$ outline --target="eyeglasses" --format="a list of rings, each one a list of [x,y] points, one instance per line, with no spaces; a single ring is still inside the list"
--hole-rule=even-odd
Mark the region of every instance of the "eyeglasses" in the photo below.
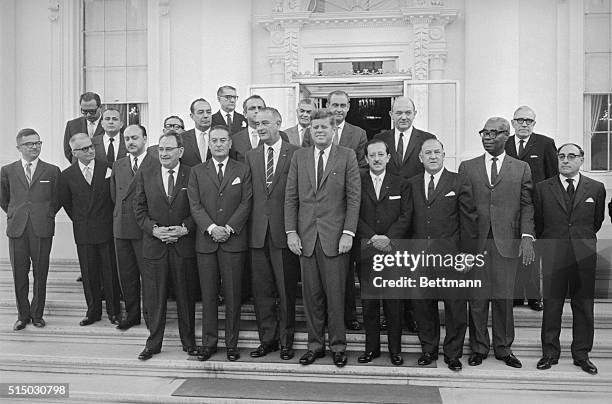
[[[223,98],[227,100],[228,101],[237,100],[239,97],[236,95],[222,95],[218,97],[221,98]]]
[[[19,146],[23,146],[27,148],[36,148],[41,146],[42,145],[42,141],[38,141],[34,142],[26,142],[19,145]]]
[[[522,126],[525,122],[528,125],[530,125],[534,123],[535,122],[533,119],[527,118],[517,118],[513,120]]]
[[[486,130],[484,129],[478,132],[483,139],[495,139],[499,136],[505,133],[509,132],[506,130],[499,131],[495,130]]]
[[[165,124],[165,129],[184,129],[184,127],[182,125],[178,124]]]
[[[94,115],[98,112],[98,108],[94,109],[85,110],[87,109],[81,109],[82,116],[83,115]]]
[[[161,153],[168,153],[172,152],[177,149],[179,149],[178,145],[177,147],[158,147],[158,151]]]
[[[95,149],[95,146],[92,144],[89,145],[81,148],[75,149],[72,150],[74,151],[87,152]]]
[[[571,162],[572,161],[573,161],[578,157],[582,157],[582,156],[571,153],[569,154],[558,154],[558,158],[561,162],[562,161],[566,159]]]

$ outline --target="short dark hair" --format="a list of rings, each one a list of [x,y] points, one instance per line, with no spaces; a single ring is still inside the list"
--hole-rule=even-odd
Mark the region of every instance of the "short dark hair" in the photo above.
[[[297,105],[299,109],[300,104],[301,106],[302,104],[315,106],[315,103],[313,99],[311,98],[304,98],[300,100],[299,101]]]
[[[104,116],[105,113],[109,111],[113,111],[118,113],[120,120],[123,120],[121,116],[121,112],[117,109],[113,107],[108,107],[106,108],[105,108],[101,115],[102,116]]]
[[[336,127],[336,123],[334,118],[334,114],[328,109],[326,108],[320,108],[318,109],[314,109],[311,115],[311,121],[317,119],[324,119],[329,118],[331,123],[333,127]]]
[[[164,119],[163,126],[165,127],[166,124],[168,120],[172,119],[176,119],[179,120],[184,130],[185,124],[184,126],[184,122],[179,116],[173,115]]]
[[[216,125],[210,128],[210,129],[208,132],[210,138],[210,133],[214,130],[223,130],[227,132],[230,137],[231,137],[231,133],[229,128],[225,125],[219,124],[221,125]]]
[[[143,137],[147,137],[147,133],[146,129],[143,125],[139,124],[130,124],[124,129],[126,130],[130,127],[137,127],[139,128],[141,132]]]
[[[249,100],[254,99],[260,99],[263,103],[265,108],[266,105],[265,100],[259,95],[255,94],[246,98],[243,103],[243,111],[246,111],[246,105]]]
[[[331,102],[331,97],[334,95],[339,95],[344,96],[347,98],[347,102],[350,102],[350,99],[349,94],[342,90],[335,90],[331,92],[330,92],[327,97],[327,102]]]
[[[210,104],[206,99],[202,98],[199,98],[195,100],[190,104],[190,111],[193,115],[194,111],[194,107],[196,103],[202,101]]]
[[[236,92],[237,91],[235,87],[229,85],[225,85],[220,87],[219,87],[217,91],[217,97],[221,96],[223,90],[231,90]]]
[[[368,152],[368,148],[370,145],[377,144],[383,144],[385,145],[386,153],[390,155],[390,151],[389,146],[386,142],[381,139],[374,138],[374,139],[369,140],[365,145],[364,150],[367,157]]]
[[[557,154],[559,154],[562,149],[563,148],[567,146],[574,146],[578,149],[580,153],[580,157],[584,157],[584,152],[582,148],[578,144],[572,143],[566,143],[557,148]]]
[[[260,112],[271,112],[275,119],[278,119],[280,125],[281,122],[282,124],[282,118],[280,113],[276,108],[272,107],[266,107],[259,111]]]
[[[39,135],[34,129],[30,128],[24,128],[19,131],[16,137],[16,141],[18,145],[20,141],[23,137],[33,135],[37,135],[40,137]]]
[[[83,101],[89,102],[87,101],[95,100],[98,107],[102,106],[100,97],[97,93],[91,92],[85,92],[80,96],[79,100],[79,104]]]
[[[173,137],[176,139],[177,147],[183,147],[183,140],[182,135],[177,132],[174,130],[170,130],[160,136],[158,142],[167,137]]]
[[[441,147],[444,152],[444,146],[442,142],[437,138],[433,137],[434,138],[429,138],[424,140],[421,145],[420,150],[421,151],[422,151],[424,143],[430,141],[436,141]]]

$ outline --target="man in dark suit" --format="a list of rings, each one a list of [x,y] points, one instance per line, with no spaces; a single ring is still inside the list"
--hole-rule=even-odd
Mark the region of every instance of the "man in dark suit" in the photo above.
[[[535,113],[529,106],[520,106],[514,113],[514,117],[511,123],[515,131],[515,135],[509,137],[505,147],[506,153],[510,156],[519,159],[528,163],[530,167],[534,185],[539,182],[557,175],[558,167],[556,147],[553,139],[533,132],[535,124]],[[515,281],[514,306],[522,306],[526,296],[529,307],[536,311],[542,311],[542,298],[540,284],[540,267],[539,262],[537,258],[531,266],[518,268]]]
[[[102,161],[106,161],[109,168],[112,168],[115,161],[126,156],[127,153],[121,130],[123,124],[118,110],[110,108],[102,112],[101,123],[104,130],[104,135],[92,138],[92,142],[95,147],[95,159]]]
[[[311,134],[314,146],[294,151],[287,180],[285,204],[285,228],[288,246],[292,252],[300,257],[304,304],[308,331],[308,351],[300,359],[300,364],[307,365],[325,355],[325,321],[327,317],[330,347],[335,365],[342,368],[346,363],[346,337],[344,325],[344,298],[349,254],[357,228],[361,193],[359,170],[354,152],[350,149],[332,143],[335,132],[334,115],[326,109],[313,112]]]
[[[111,169],[107,167],[106,160],[95,160],[94,144],[86,133],[74,134],[69,142],[74,155],[78,161],[62,172],[60,178],[60,199],[64,209],[73,222],[73,230],[81,272],[85,297],[87,305],[87,315],[80,322],[80,326],[87,326],[101,319],[102,306],[101,283],[103,281],[107,315],[112,324],[118,324],[120,317],[119,285],[115,258],[113,248],[113,205],[110,195],[110,183]]]
[[[470,180],[465,176],[444,169],[444,149],[442,143],[433,137],[424,141],[420,149],[419,157],[425,168],[424,174],[413,177],[409,181],[412,206],[411,238],[416,240],[415,251],[424,251],[429,254],[456,255],[475,252],[478,234],[477,215]],[[440,291],[413,301],[414,309],[418,325],[418,334],[422,349],[422,354],[417,363],[422,366],[428,365],[438,358],[440,334],[440,322],[438,308],[438,299],[444,300],[446,334],[443,345],[444,359],[450,370],[458,371],[462,369],[461,357],[467,325],[467,299],[457,290]],[[457,274],[454,268],[432,268],[445,278],[454,279]]]
[[[300,147],[307,146],[306,143],[310,136],[309,129],[311,121],[311,113],[315,107],[313,99],[308,98],[299,100],[296,111],[298,122],[295,126],[290,127],[285,130],[290,143]]]
[[[195,127],[181,134],[184,146],[184,152],[181,158],[181,163],[191,167],[201,163],[210,158],[210,153],[208,145],[208,135],[211,124],[211,106],[204,98],[198,98],[191,103],[190,108],[190,118],[194,121]]]
[[[237,348],[240,325],[241,295],[241,279],[248,247],[248,234],[246,226],[249,214],[252,194],[250,173],[247,166],[229,158],[231,139],[228,128],[224,125],[213,127],[210,132],[209,141],[212,157],[206,163],[194,167],[190,175],[188,192],[193,220],[197,225],[196,248],[202,298],[203,313],[202,328],[202,348],[198,360],[208,360],[217,349],[218,337],[218,318],[217,299],[220,277],[224,288],[225,308],[225,337],[228,361],[237,361],[240,356]]]
[[[467,176],[472,184],[478,215],[479,239],[477,252],[482,253],[486,252],[487,257],[484,267],[470,273],[483,283],[481,290],[471,295],[469,301],[469,328],[472,353],[468,361],[471,366],[480,365],[487,356],[491,345],[487,325],[490,300],[492,315],[493,346],[496,359],[504,361],[506,365],[517,368],[522,367],[521,363],[512,353],[511,346],[514,339],[513,296],[515,273],[517,269],[518,261],[521,257],[524,265],[532,264],[535,256],[533,244],[534,231],[531,175],[528,163],[507,156],[504,149],[511,127],[506,119],[498,117],[488,119],[483,129],[479,132],[485,151],[484,155],[462,162],[459,168],[459,173]]]
[[[419,153],[423,142],[428,139],[435,138],[435,135],[415,128],[412,124],[417,114],[414,103],[409,97],[400,96],[393,101],[392,108],[389,113],[394,124],[394,129],[378,133],[374,138],[383,140],[390,147],[391,159],[387,167],[389,173],[400,176],[405,179],[409,179],[424,172],[423,165],[419,158]],[[405,319],[409,331],[414,332],[418,332],[418,325],[414,318],[414,312],[412,308],[412,302],[406,299],[404,303]]]
[[[595,275],[597,263],[596,234],[603,223],[605,212],[605,189],[604,184],[582,175],[579,171],[584,161],[584,153],[581,147],[575,144],[564,144],[558,150],[559,175],[537,184],[534,197],[536,233],[543,260],[544,307],[541,336],[543,356],[537,363],[537,368],[542,370],[547,369],[558,363],[561,349],[559,340],[564,302],[569,289],[573,319],[571,352],[574,364],[589,374],[597,374],[597,367],[589,360],[589,353],[593,347],[594,329],[594,307]]]
[[[143,266],[142,245],[142,229],[137,225],[133,207],[133,200],[135,192],[135,175],[141,169],[145,169],[157,163],[146,151],[147,134],[145,127],[138,125],[129,125],[123,134],[125,145],[129,155],[114,162],[110,183],[111,198],[114,204],[113,219],[113,231],[119,278],[122,292],[125,301],[126,315],[125,319],[121,320],[117,328],[121,330],[126,330],[141,323],[141,282],[140,278]]]
[[[180,134],[184,133],[185,131],[185,126],[184,122],[179,116],[173,115],[166,118],[165,118],[162,130],[163,134],[164,133],[168,132],[169,130],[173,130]]]
[[[371,260],[365,260],[378,252],[388,252],[392,239],[405,239],[409,227],[411,218],[410,207],[410,195],[406,181],[385,171],[390,158],[388,145],[382,140],[374,139],[366,143],[365,149],[369,170],[361,172],[361,202],[357,235],[357,245],[352,248],[361,248],[362,265],[371,264]],[[366,345],[365,352],[358,357],[358,363],[368,363],[380,355],[380,299],[362,299],[363,313],[366,335]],[[383,303],[387,324],[388,347],[392,364],[398,366],[402,365],[404,361],[401,353],[401,319],[402,301],[398,299],[392,299],[384,298]],[[366,242],[366,246],[362,248],[362,242]]]
[[[91,92],[86,92],[80,96],[79,102],[82,116],[68,121],[66,125],[64,137],[64,155],[70,163],[76,161],[72,153],[69,143],[70,138],[77,133],[85,133],[92,137],[104,134],[104,130],[100,124],[101,100],[98,94]]]
[[[195,252],[194,246],[196,227],[190,213],[187,189],[190,167],[178,161],[184,151],[181,135],[171,130],[161,136],[159,142],[159,164],[151,164],[138,170],[136,176],[136,189],[133,204],[136,220],[143,233],[142,247],[144,264],[142,268],[143,316],[149,329],[149,333],[144,350],[137,356],[141,360],[147,360],[161,351],[166,322],[167,294],[168,277],[172,277],[175,286],[178,317],[179,334],[183,349],[189,356],[196,356],[199,351],[195,342],[195,302],[191,286],[196,281]]]
[[[236,103],[238,98],[236,90],[233,86],[226,85],[220,87],[217,91],[217,97],[221,109],[212,115],[212,126],[223,125],[227,126],[230,130],[230,134],[233,134],[239,131],[246,126],[246,120],[243,115],[235,111]]]
[[[23,329],[31,320],[35,327],[45,327],[43,316],[46,296],[46,287],[49,264],[49,258],[55,226],[55,216],[60,207],[59,198],[59,181],[60,171],[58,167],[45,162],[39,159],[42,143],[38,134],[35,130],[27,128],[19,131],[16,138],[17,146],[22,158],[15,162],[2,167],[0,171],[0,206],[7,214],[7,226],[6,233],[9,239],[9,252],[14,281],[18,318],[13,328],[16,331]],[[32,266],[34,283],[32,302],[28,300],[30,264]]]
[[[284,228],[284,206],[287,177],[293,152],[300,147],[281,141],[279,130],[282,121],[280,114],[276,109],[267,107],[260,111],[256,118],[257,133],[264,144],[246,153],[246,162],[251,172],[253,188],[253,202],[249,222],[249,245],[251,254],[252,284],[259,335],[260,345],[256,350],[251,352],[251,357],[262,357],[268,353],[279,349],[279,341],[281,349],[280,358],[288,361],[294,356],[293,345],[295,326],[295,308],[299,268],[287,261],[292,254],[287,248],[287,238]]]

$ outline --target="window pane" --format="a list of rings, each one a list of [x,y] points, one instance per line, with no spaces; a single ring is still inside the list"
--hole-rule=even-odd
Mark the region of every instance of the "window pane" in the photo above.
[[[612,11],[612,0],[584,0],[585,12],[608,12]]]
[[[147,35],[146,31],[142,31],[138,32],[127,32],[127,65],[130,66],[143,65],[147,65]]]
[[[127,90],[128,98],[125,100],[136,102],[146,102],[147,96],[147,72],[146,68],[142,67],[135,68],[129,67],[127,69]]]
[[[118,68],[107,68],[105,72],[105,84],[104,101],[111,102],[120,102],[127,99],[126,86],[126,67],[120,67]]]
[[[126,0],[105,0],[104,27],[105,31],[120,30],[126,30]]]
[[[604,53],[600,54],[585,54],[585,92],[608,92],[612,88],[611,79],[611,71],[612,67],[610,59],[611,59],[612,53]]]
[[[585,31],[584,35],[585,43],[585,53],[596,52],[608,52],[612,51],[610,43],[610,18],[611,14],[593,14],[585,16]]]
[[[594,133],[591,138],[591,170],[608,170],[608,148],[609,150],[608,141],[609,135],[606,133]]]
[[[126,32],[107,32],[105,36],[105,66],[125,66],[126,62]]]
[[[104,30],[104,0],[89,0],[83,2],[84,6],[85,13],[84,20],[85,20],[84,29],[86,31],[100,31]]]
[[[85,72],[85,85],[84,91],[91,91],[96,92],[104,99],[104,68],[90,68],[88,67]]]
[[[85,64],[87,67],[96,66],[104,66],[104,52],[100,51],[104,48],[104,32],[95,32],[93,33],[85,33]]]
[[[127,30],[143,30],[147,28],[147,0],[129,0],[127,3]]]

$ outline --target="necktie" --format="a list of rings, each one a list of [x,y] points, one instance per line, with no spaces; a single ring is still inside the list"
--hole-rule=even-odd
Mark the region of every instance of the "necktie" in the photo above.
[[[497,166],[497,163],[496,163],[498,159],[497,157],[493,157],[492,159],[491,172],[491,184],[492,186],[495,182],[498,174]]]
[[[338,128],[336,128],[335,133],[333,139],[333,144],[338,145],[339,143],[339,133],[338,133],[340,129]]]
[[[403,136],[404,136],[403,132],[400,132],[400,135],[399,140],[397,146],[397,152],[399,159],[399,163],[403,162],[404,147]]]
[[[111,163],[115,161],[115,153],[113,143],[115,139],[113,138],[115,137],[109,137],[109,144],[107,152],[107,160],[110,164]]]
[[[378,200],[380,197],[381,181],[382,183],[380,176],[375,176],[375,181],[374,183],[375,193]]]
[[[258,136],[256,132],[252,132],[251,137],[251,144],[253,149],[257,147],[258,145],[259,140]]]
[[[218,163],[218,179],[220,184],[222,183],[223,179],[223,171],[222,166],[223,168],[223,163]]]
[[[138,168],[138,157],[135,157],[134,159],[134,163],[132,167],[132,171],[134,175],[137,172]]]
[[[274,157],[273,155],[274,151],[272,147],[268,147],[267,159],[266,168],[266,186],[269,188],[272,183],[273,176],[274,172],[273,168],[273,162]]]
[[[574,179],[570,178],[569,178],[565,180],[568,184],[567,188],[566,190],[570,199],[570,202],[572,202],[574,197],[575,189],[573,182],[574,182]]]
[[[518,153],[519,157],[523,154],[524,150],[524,141],[522,138],[519,142],[519,146]]]
[[[85,178],[88,184],[91,185],[92,179],[91,167],[87,166],[85,168]]]
[[[30,162],[29,161],[26,165],[25,172],[28,185],[29,186],[31,185],[31,181],[32,177],[31,169],[32,163]]]
[[[227,113],[229,114],[226,114],[228,128],[230,128],[230,131],[233,125],[231,114]]]
[[[173,173],[174,175],[174,170],[171,169],[167,171],[169,175],[168,178],[168,199],[171,200],[174,190],[174,178]]]
[[[298,146],[300,146],[303,144],[304,140],[304,131],[305,129],[303,127],[299,126],[298,129],[298,137],[299,142]]]
[[[434,186],[434,176],[432,175],[430,175],[430,180],[428,184],[427,198],[430,203],[432,199],[435,187]]]
[[[199,149],[200,157],[202,162],[205,162],[206,160],[208,149],[207,151],[206,136],[205,132],[201,132],[199,136],[200,136],[200,141],[198,145]]]
[[[88,134],[91,139],[94,136],[96,127],[94,123],[88,121]]]
[[[317,189],[319,189],[321,184],[322,179],[324,170],[323,162],[324,150],[320,150],[318,159],[317,168]]]

